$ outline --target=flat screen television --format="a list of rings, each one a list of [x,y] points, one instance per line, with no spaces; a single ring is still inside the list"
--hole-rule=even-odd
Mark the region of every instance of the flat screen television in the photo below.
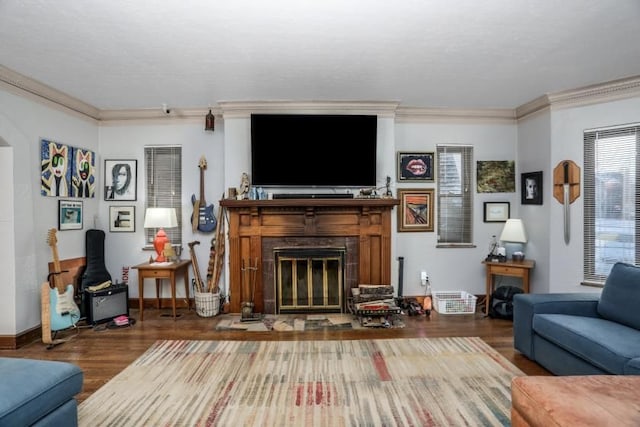
[[[300,114],[252,114],[251,119],[251,184],[255,186],[276,187],[376,187],[377,119],[376,115],[322,115]]]

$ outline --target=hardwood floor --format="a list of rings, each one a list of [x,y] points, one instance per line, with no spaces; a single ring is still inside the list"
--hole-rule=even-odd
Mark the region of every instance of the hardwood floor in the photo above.
[[[137,358],[155,341],[165,339],[204,340],[318,340],[341,339],[407,338],[420,337],[476,336],[481,338],[528,375],[551,375],[545,370],[513,349],[512,321],[487,318],[479,311],[474,315],[439,315],[434,311],[430,318],[423,316],[403,316],[405,328],[371,328],[360,330],[277,332],[216,331],[215,324],[227,315],[205,318],[199,317],[193,309],[189,312],[185,309],[178,310],[181,315],[175,322],[170,315],[170,310],[145,309],[145,320],[127,328],[115,329],[80,327],[78,335],[65,343],[48,350],[40,341],[33,342],[16,350],[0,350],[0,356],[7,357],[28,358],[65,361],[77,364],[84,372],[84,389],[77,397],[79,402],[84,400]],[[138,319],[138,309],[130,312],[131,318]],[[65,336],[73,336],[77,332],[65,332]]]

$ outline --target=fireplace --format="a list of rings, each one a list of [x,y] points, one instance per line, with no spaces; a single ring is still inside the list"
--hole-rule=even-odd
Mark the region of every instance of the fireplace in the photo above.
[[[345,311],[346,299],[351,289],[360,283],[389,285],[391,278],[391,213],[394,206],[398,205],[398,199],[303,199],[237,200],[225,199],[219,203],[227,210],[228,234],[230,313],[240,313],[241,303],[254,299],[255,311],[268,314],[299,311],[314,312],[336,312]],[[302,277],[294,302],[293,292],[282,301],[283,291],[278,289],[276,272],[281,273],[283,266],[276,266],[277,259],[288,260],[286,275],[295,273]],[[323,274],[322,284],[323,304],[316,304],[312,295],[320,290],[308,287],[309,277],[313,280],[314,268],[309,272],[308,263],[315,259],[314,251],[319,252],[323,267],[328,262]],[[256,280],[252,287],[243,281],[243,265],[257,265]],[[335,274],[336,280],[330,283],[323,275]],[[330,262],[334,257],[340,261],[336,265]],[[303,265],[307,265],[307,275],[302,274],[304,269]],[[328,254],[329,249],[339,252]],[[343,273],[336,273],[340,267]]]

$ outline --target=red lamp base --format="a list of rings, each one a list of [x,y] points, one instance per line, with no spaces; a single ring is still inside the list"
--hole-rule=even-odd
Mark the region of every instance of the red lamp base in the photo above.
[[[169,240],[163,228],[160,228],[157,233],[153,242],[153,245],[157,254],[156,262],[166,262],[166,258],[164,254],[164,250],[165,244],[169,242]]]

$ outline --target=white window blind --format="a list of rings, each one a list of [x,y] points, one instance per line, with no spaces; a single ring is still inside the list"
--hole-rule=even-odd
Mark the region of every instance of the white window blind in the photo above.
[[[182,171],[181,146],[145,146],[144,150],[145,156],[146,188],[146,207],[171,207],[175,208],[178,223],[179,227],[164,229],[172,245],[182,245],[182,212],[181,205]],[[158,229],[145,229],[145,246],[151,246]]]
[[[473,165],[473,147],[456,145],[437,145],[438,183],[437,197],[438,203],[438,219],[437,223],[439,247],[452,246],[465,246],[472,245],[473,205],[472,193]]]
[[[604,282],[614,264],[619,261],[637,265],[640,258],[639,252],[638,213],[640,205],[640,183],[637,178],[640,125],[629,126],[588,131],[584,133],[584,282]]]

